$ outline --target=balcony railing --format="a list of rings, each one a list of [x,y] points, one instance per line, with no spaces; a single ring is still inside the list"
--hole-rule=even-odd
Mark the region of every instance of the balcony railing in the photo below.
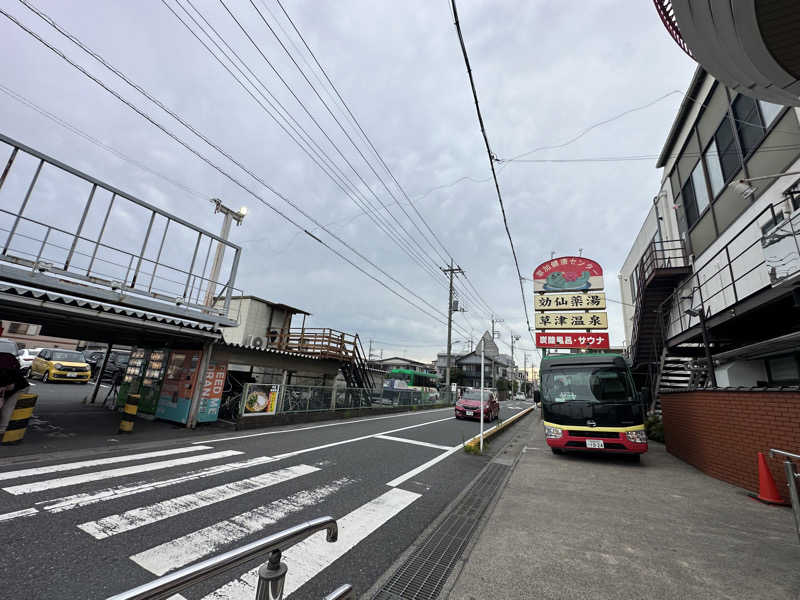
[[[770,269],[765,258],[765,247],[771,243],[767,232],[774,230],[776,223],[796,248],[800,221],[800,213],[795,213],[788,221],[784,216],[782,206],[769,204],[755,216],[727,243],[711,256],[664,301],[659,310],[664,316],[666,339],[672,338],[699,324],[699,316],[692,316],[686,313],[686,309],[702,307],[707,318],[718,314],[775,282],[770,275]]]

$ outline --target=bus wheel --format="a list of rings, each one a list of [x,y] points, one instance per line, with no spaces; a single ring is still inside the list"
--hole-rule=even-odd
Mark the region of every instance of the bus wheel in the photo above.
[[[559,455],[563,453],[562,450],[563,449],[551,447],[551,450],[553,454]]]

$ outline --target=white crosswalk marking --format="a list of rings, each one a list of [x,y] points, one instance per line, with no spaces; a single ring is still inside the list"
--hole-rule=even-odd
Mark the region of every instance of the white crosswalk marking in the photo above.
[[[19,510],[8,513],[0,514],[0,522],[13,520],[13,519],[27,516],[31,516],[39,512],[36,508],[28,508],[26,509]]]
[[[51,465],[5,472],[0,472],[0,480],[4,480],[41,475],[57,472],[61,472],[109,464],[119,463],[179,454],[190,453],[214,448],[210,446],[197,445],[166,450],[118,456],[106,458]]]
[[[110,516],[78,525],[78,528],[88,533],[97,539],[102,539],[194,510],[212,505],[238,496],[269,487],[288,480],[320,470],[316,467],[301,464],[256,476],[177,497]]]
[[[339,534],[338,542],[328,543],[325,538],[325,532],[319,532],[287,550],[283,555],[286,562],[290,566],[287,576],[284,592],[285,598],[299,588],[354,547],[364,539],[419,498],[419,494],[396,488],[365,504],[338,520]],[[202,600],[250,600],[254,597],[257,580],[257,569],[253,569],[241,577],[225,585],[208,595]]]
[[[165,480],[152,482],[138,482],[134,484],[112,487],[93,492],[82,493],[40,502],[36,505],[44,505],[43,510],[54,513],[60,512],[118,498],[142,493],[194,480],[261,465],[275,461],[275,457],[263,456],[242,461],[224,464],[189,472],[177,477]]]
[[[241,451],[227,450],[206,454],[137,465],[64,477],[60,478],[28,483],[2,488],[6,492],[17,495],[37,492],[107,479],[120,477],[170,468],[183,465],[213,460],[243,454]]]
[[[305,490],[263,506],[259,507],[141,552],[130,557],[135,562],[149,571],[159,576],[187,565],[249,535],[259,532],[268,526],[276,523],[288,515],[318,504],[353,481],[347,478],[342,478],[331,483],[311,490]]]

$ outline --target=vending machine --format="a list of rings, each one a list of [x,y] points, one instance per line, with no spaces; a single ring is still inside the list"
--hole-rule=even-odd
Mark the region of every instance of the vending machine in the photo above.
[[[124,376],[119,386],[117,397],[117,407],[122,407],[126,402],[130,394],[139,394],[141,382],[144,371],[146,360],[146,351],[143,349],[136,349],[132,351]]]
[[[138,412],[146,418],[149,415],[151,419],[154,418],[159,400],[162,383],[166,366],[165,358],[167,354],[165,350],[154,350],[149,352],[143,374],[141,378],[139,407]]]
[[[156,414],[157,418],[183,423],[187,423],[192,398],[197,380],[199,366],[201,361],[202,350],[172,350],[169,354],[166,369],[160,391]]]

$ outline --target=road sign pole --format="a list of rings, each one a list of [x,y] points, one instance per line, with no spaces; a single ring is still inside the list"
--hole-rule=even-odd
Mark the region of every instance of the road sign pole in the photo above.
[[[484,431],[484,356],[485,338],[482,338],[481,347],[481,379],[480,402],[480,452],[483,453]]]

